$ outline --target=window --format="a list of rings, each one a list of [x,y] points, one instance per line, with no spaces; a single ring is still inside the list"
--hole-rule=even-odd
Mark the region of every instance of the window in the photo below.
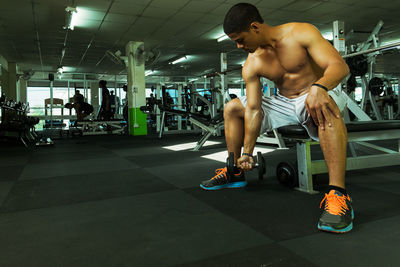
[[[30,109],[30,115],[33,116],[43,116],[45,115],[44,106],[44,99],[49,98],[50,98],[50,88],[48,87],[27,87],[27,102],[29,103]]]

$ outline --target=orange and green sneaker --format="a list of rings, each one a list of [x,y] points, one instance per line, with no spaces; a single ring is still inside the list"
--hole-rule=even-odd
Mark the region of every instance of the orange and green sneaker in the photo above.
[[[322,207],[323,203],[325,203],[323,211],[319,219],[318,225],[318,229],[324,231],[338,233],[345,233],[351,231],[353,227],[354,212],[352,208],[351,201],[350,197],[336,190],[332,189],[324,197],[320,204],[320,208]]]
[[[239,188],[244,187],[247,185],[247,181],[245,180],[244,171],[241,170],[239,173],[231,175],[231,177],[228,177],[227,170],[226,166],[225,168],[220,168],[215,171],[216,175],[210,179],[205,181],[201,182],[200,186],[202,189],[209,190],[217,190],[227,188]]]

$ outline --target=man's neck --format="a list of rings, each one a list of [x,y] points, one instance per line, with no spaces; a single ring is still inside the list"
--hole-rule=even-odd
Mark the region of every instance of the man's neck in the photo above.
[[[269,47],[274,47],[275,44],[278,39],[277,36],[277,32],[276,27],[271,26],[266,24],[263,24],[262,27],[262,34],[264,37],[263,43],[262,46],[264,47],[271,46]]]

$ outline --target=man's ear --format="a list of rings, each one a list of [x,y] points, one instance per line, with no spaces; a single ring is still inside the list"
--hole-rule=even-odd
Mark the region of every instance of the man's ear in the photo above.
[[[252,22],[250,25],[250,30],[252,30],[256,33],[259,33],[261,28],[261,26],[259,22]]]

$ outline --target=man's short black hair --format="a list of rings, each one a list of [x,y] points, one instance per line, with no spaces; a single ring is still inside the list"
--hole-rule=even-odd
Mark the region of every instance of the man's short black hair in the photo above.
[[[107,85],[107,81],[103,80],[100,80],[99,84],[103,86],[106,86]]]
[[[225,34],[238,33],[242,32],[249,31],[251,22],[256,22],[263,23],[264,21],[259,13],[258,9],[254,5],[246,3],[238,3],[230,8],[225,17],[223,26]]]

